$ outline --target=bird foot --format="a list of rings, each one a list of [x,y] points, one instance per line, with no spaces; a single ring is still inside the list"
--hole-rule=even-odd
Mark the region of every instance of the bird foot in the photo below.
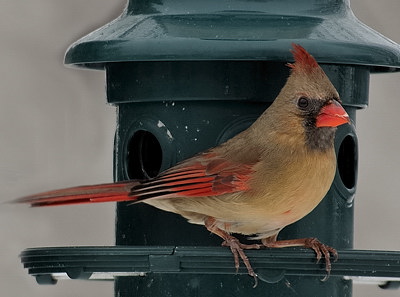
[[[338,255],[337,250],[333,248],[320,242],[317,238],[306,238],[305,241],[304,247],[310,248],[313,249],[316,254],[317,264],[321,260],[322,256],[324,256],[325,262],[325,269],[326,273],[325,277],[321,279],[321,281],[325,281],[329,278],[331,270],[331,256],[333,256],[334,260],[335,263],[338,259]]]
[[[255,282],[253,288],[255,288],[258,284],[258,280],[257,275],[254,271],[252,267],[248,258],[244,252],[245,249],[259,249],[263,246],[259,244],[242,244],[238,239],[234,237],[224,230],[217,227],[217,222],[215,218],[207,217],[204,222],[206,228],[211,232],[219,236],[224,240],[221,246],[229,247],[234,257],[234,261],[236,270],[237,273],[240,265],[240,259],[242,260],[247,269],[249,275],[253,277]]]
[[[323,255],[325,262],[325,266],[326,276],[320,280],[325,281],[329,278],[331,270],[331,256],[333,256],[335,262],[338,260],[338,255],[337,251],[333,248],[320,242],[317,238],[305,238],[289,240],[281,240],[277,241],[275,236],[268,238],[262,240],[263,245],[267,247],[274,248],[279,248],[295,246],[300,246],[312,249],[316,254],[317,263],[319,263]]]
[[[229,247],[234,257],[234,261],[236,270],[237,273],[240,265],[239,261],[239,257],[242,260],[247,269],[249,275],[253,277],[255,282],[253,288],[257,287],[258,283],[258,280],[257,275],[254,271],[252,267],[248,258],[244,252],[244,249],[260,249],[261,245],[257,244],[252,244],[250,245],[246,244],[242,244],[238,239],[234,237],[229,235],[230,236],[226,236],[225,241],[220,245],[224,246]]]

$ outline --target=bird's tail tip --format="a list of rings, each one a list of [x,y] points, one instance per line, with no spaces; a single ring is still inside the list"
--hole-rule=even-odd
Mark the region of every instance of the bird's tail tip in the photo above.
[[[50,191],[40,193],[19,198],[13,201],[14,203],[29,204],[33,207],[53,206],[92,203],[111,202],[130,201],[134,201],[135,197],[129,196],[130,190],[135,183],[133,182],[120,182],[116,183],[110,183],[94,185],[88,185],[73,187]]]

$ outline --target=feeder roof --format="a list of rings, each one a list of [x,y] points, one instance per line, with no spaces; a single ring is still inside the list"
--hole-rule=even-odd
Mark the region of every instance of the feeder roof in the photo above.
[[[348,0],[301,1],[297,0],[263,1],[242,1],[236,0],[224,1],[204,0],[200,1],[194,0],[188,1],[167,0],[163,1],[135,1],[135,5],[129,2],[122,15],[116,19],[72,44],[66,53],[65,63],[89,68],[102,69],[106,63],[133,61],[191,61],[234,60],[292,61],[292,56],[289,51],[292,42],[300,44],[308,50],[321,63],[355,65],[364,65],[370,67],[372,72],[380,72],[397,71],[400,67],[400,46],[394,42],[360,22],[351,11]]]

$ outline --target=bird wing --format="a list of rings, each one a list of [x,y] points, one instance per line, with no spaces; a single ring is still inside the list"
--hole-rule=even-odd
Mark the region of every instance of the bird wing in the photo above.
[[[253,171],[254,164],[245,164],[232,162],[220,157],[213,153],[204,153],[179,164],[164,172],[157,177],[140,183],[131,188],[130,196],[136,197],[136,201],[153,198],[160,198],[183,197],[187,196],[192,197],[214,196],[248,190],[249,186],[249,180]]]

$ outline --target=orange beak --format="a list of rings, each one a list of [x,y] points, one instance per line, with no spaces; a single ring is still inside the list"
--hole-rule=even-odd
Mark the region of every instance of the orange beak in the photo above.
[[[336,127],[343,124],[348,123],[350,123],[350,119],[347,113],[344,109],[340,104],[340,103],[335,100],[331,100],[333,101],[329,104],[323,107],[320,112],[316,119],[316,127]]]

